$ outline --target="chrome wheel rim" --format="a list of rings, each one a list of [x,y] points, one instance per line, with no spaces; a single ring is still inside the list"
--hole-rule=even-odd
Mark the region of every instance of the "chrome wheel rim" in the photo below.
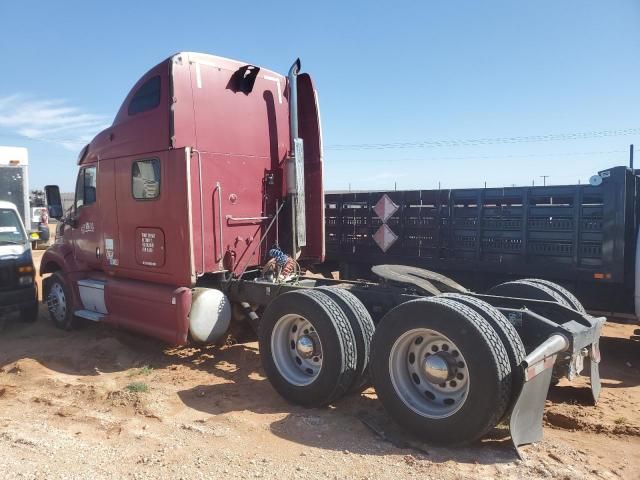
[[[467,362],[458,346],[442,333],[429,329],[420,328],[408,331],[396,340],[391,349],[389,359],[389,373],[395,391],[404,404],[416,413],[427,418],[440,419],[451,416],[463,406],[468,396],[470,381]]]
[[[322,352],[322,344],[319,336],[313,324],[304,317],[294,314],[287,314],[280,318],[276,323],[272,331],[271,340],[271,350],[274,363],[279,372],[286,381],[295,386],[305,386],[311,384],[318,376],[322,368],[323,357]]]
[[[47,306],[49,311],[58,322],[61,322],[65,320],[67,312],[66,298],[61,284],[56,282],[51,288],[49,294],[47,298]]]

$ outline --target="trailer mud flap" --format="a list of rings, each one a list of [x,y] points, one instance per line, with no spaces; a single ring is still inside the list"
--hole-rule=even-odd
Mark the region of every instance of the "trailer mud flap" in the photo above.
[[[558,353],[568,348],[569,342],[563,335],[554,334],[527,356],[521,365],[524,382],[519,395],[513,407],[510,420],[510,431],[512,442],[519,457],[522,458],[518,449],[520,445],[533,443],[542,439],[543,429],[542,425],[546,398],[551,382],[553,369]]]

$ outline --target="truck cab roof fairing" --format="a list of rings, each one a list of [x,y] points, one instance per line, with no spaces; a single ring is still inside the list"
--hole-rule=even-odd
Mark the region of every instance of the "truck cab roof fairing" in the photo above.
[[[169,125],[170,92],[169,87],[169,68],[167,59],[146,72],[136,83],[130,91],[119,109],[111,126],[106,128],[95,136],[89,145],[89,149],[79,163],[83,164],[92,163],[100,159],[114,158],[141,153],[168,150],[170,146]],[[144,89],[146,83],[157,77],[155,85],[157,90],[150,92]],[[137,103],[138,107],[148,107],[152,104],[152,108],[139,108],[135,111],[129,111],[133,100],[143,100]],[[150,94],[155,95],[158,99],[155,105],[149,101]]]
[[[111,126],[96,135],[90,144],[88,154],[81,160],[81,164],[94,162],[100,158],[112,158],[139,153],[186,147],[194,147],[204,150],[218,150],[212,144],[221,138],[197,138],[196,130],[199,120],[194,113],[194,104],[202,100],[193,89],[205,88],[206,98],[215,94],[217,102],[221,91],[217,88],[217,94],[210,90],[212,79],[226,77],[226,74],[210,76],[210,73],[228,71],[229,77],[243,67],[254,66],[247,63],[207,54],[191,52],[180,52],[164,60],[146,72],[132,87],[119,109]],[[286,77],[262,67],[257,67],[259,80],[273,90],[276,104],[288,113],[286,94]],[[159,102],[151,102],[149,96],[152,92],[143,90],[159,79]],[[284,159],[288,136],[287,128],[281,128],[279,132],[278,144],[284,145],[279,156]],[[132,104],[140,94],[142,103],[154,107],[137,112],[131,112]],[[237,95],[249,96],[260,94],[257,88],[248,95],[239,91]],[[228,93],[234,93],[230,87]]]

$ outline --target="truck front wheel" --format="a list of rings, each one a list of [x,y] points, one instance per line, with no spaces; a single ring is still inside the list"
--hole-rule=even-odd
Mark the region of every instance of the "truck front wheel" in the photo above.
[[[45,299],[50,316],[56,327],[65,330],[71,330],[74,326],[74,318],[73,309],[71,303],[71,297],[68,292],[68,288],[63,276],[60,272],[55,272],[49,281]]]

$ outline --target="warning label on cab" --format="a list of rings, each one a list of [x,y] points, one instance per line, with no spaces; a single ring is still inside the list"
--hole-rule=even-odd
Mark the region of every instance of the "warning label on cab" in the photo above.
[[[160,267],[164,265],[165,261],[165,239],[163,231],[157,228],[141,227],[136,229],[136,260],[138,264],[150,267]]]

